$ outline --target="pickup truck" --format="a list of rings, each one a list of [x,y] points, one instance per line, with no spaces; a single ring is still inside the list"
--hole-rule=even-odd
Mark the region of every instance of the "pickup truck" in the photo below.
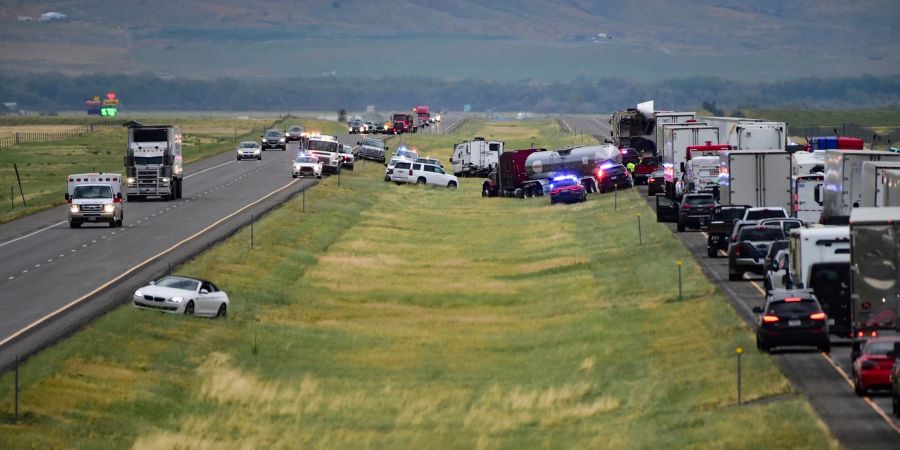
[[[715,209],[711,218],[707,225],[707,253],[709,257],[714,258],[718,257],[719,250],[727,250],[729,242],[729,237],[734,228],[734,222],[741,219],[744,216],[745,210],[750,207],[747,205],[727,205],[720,206]]]
[[[647,184],[649,179],[655,171],[661,168],[660,164],[656,158],[651,156],[645,156],[647,157],[642,157],[635,167],[633,174],[632,174],[635,184]]]

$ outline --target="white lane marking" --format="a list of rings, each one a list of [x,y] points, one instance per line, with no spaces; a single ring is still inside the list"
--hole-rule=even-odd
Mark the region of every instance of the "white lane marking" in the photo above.
[[[70,250],[70,253],[73,253],[77,251],[77,249],[74,249]]]
[[[67,223],[67,219],[66,221],[62,221],[48,226],[17,238],[7,241],[3,243],[0,243],[0,247],[13,243],[18,241],[32,236],[47,230],[54,227]]]
[[[82,248],[86,248],[87,246],[87,244],[82,244]]]
[[[47,230],[58,226],[66,223],[69,221],[65,220],[48,226],[17,238],[1,243],[0,242],[0,247],[7,245],[32,236]],[[210,170],[230,164],[235,161],[230,161],[225,163],[214,166],[191,174],[184,177],[185,178],[189,178],[196,175],[206,172]]]
[[[42,265],[40,264],[34,264],[36,265],[33,267],[38,268]]]
[[[194,234],[180,241],[172,246],[141,262],[124,272],[87,293],[52,312],[35,321],[0,341],[0,348],[50,319],[78,304],[83,302],[109,286],[124,278],[160,257],[171,252],[186,243],[205,233],[211,229],[252,207],[264,201],[270,197],[290,187],[301,180],[295,179],[285,185],[246,205],[202,229]]]
[[[48,264],[50,262],[53,262],[53,259],[51,258],[47,260]]]
[[[66,254],[61,254],[60,253],[59,258],[63,258],[65,255]]]
[[[23,274],[28,272],[28,269],[26,269],[22,271]]]
[[[12,280],[16,277],[13,276],[11,276],[7,278],[9,279],[7,280]]]
[[[191,174],[184,177],[186,179],[203,173],[214,169],[220,167],[221,167],[232,163],[236,161],[228,161],[228,162],[217,165]]]
[[[900,433],[900,428],[882,408],[873,401],[868,395],[862,398],[892,429],[898,433]],[[833,361],[830,355],[823,353],[819,353],[837,372],[848,384],[852,389],[854,385],[851,379],[843,369]]]
[[[92,240],[91,243],[95,243],[98,241],[96,240]]]

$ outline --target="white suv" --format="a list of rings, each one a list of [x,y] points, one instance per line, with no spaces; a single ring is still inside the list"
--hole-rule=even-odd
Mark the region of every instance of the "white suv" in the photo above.
[[[434,164],[410,161],[398,161],[394,167],[393,173],[390,175],[391,181],[398,183],[410,183],[436,185],[453,189],[457,188],[458,184],[458,178],[453,175],[446,174],[442,168]]]

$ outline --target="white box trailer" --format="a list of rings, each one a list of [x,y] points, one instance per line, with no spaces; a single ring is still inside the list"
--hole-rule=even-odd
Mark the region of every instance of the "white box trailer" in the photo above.
[[[900,161],[900,154],[883,151],[861,150],[826,150],[825,165],[825,182],[823,220],[824,224],[846,224],[854,207],[861,206],[862,196],[862,163],[868,161]]]
[[[761,151],[729,151],[720,153],[719,182],[720,204],[725,205],[749,205],[753,207],[783,207],[787,212],[791,209],[792,195],[792,159],[790,153],[774,150],[763,150]]]
[[[867,337],[877,335],[887,330],[900,331],[900,268],[900,207],[887,207],[873,208],[859,207],[852,210],[849,222],[851,245],[851,293],[853,337],[851,357],[858,355],[861,347]]]
[[[885,190],[883,172],[890,170],[900,170],[900,161],[864,161],[862,164],[862,179],[860,207],[878,207],[887,206],[884,201]]]
[[[656,130],[655,133],[655,142],[658,154],[663,144],[663,126],[669,124],[684,123],[690,120],[695,120],[696,116],[696,112],[681,112],[659,111],[654,113]]]
[[[805,175],[817,173],[824,173],[825,151],[815,151],[811,152],[799,151],[792,154],[793,164],[793,175]]]
[[[816,173],[803,175],[794,175],[792,178],[792,189],[793,193],[791,215],[807,224],[820,222],[824,201],[823,197],[824,185],[824,174],[820,172]]]
[[[792,287],[800,289],[810,289],[815,293],[828,317],[831,333],[846,337],[851,331],[850,263],[851,257],[849,226],[824,227],[816,226],[809,228],[799,228],[791,230],[789,237],[790,266],[788,272]]]
[[[783,122],[773,122],[760,119],[733,117],[701,117],[697,119],[719,128],[719,132],[721,143],[731,145],[734,150],[785,150],[787,137],[787,125]]]
[[[481,137],[476,137],[471,141],[465,141],[456,145],[450,159],[454,174],[457,176],[486,176],[489,171],[498,164],[500,154],[502,154],[504,147],[504,142],[500,141],[487,141]]]
[[[900,207],[900,170],[889,170],[882,173],[882,177],[883,179],[882,184],[884,188],[883,201],[885,207]]]
[[[666,192],[669,197],[673,197],[675,193],[675,185],[682,177],[686,169],[685,164],[687,160],[687,148],[692,146],[705,145],[719,145],[719,139],[718,128],[700,123],[691,123],[687,124],[669,124],[663,126],[663,147],[662,163],[665,176]]]

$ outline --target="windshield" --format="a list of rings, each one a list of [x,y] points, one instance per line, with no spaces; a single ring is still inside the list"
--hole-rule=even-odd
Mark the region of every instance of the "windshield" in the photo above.
[[[360,126],[364,123],[362,121],[358,120],[354,120],[350,123],[354,126]]]
[[[569,179],[562,179],[553,182],[553,186],[556,187],[560,187],[573,186],[577,184],[575,180]]]
[[[886,356],[888,352],[893,351],[893,348],[896,341],[869,341],[865,347],[864,353],[867,355],[871,355]]]
[[[336,142],[322,141],[310,140],[307,144],[307,150],[313,150],[331,152],[338,152],[338,145]]]
[[[77,199],[108,199],[112,197],[112,190],[110,186],[106,185],[85,185],[83,186],[76,186],[73,197]]]
[[[303,130],[303,128],[299,126],[293,126],[289,128],[289,132],[302,132]]]
[[[655,170],[652,174],[652,177],[660,178],[664,177],[665,174],[664,171],[660,170],[656,171]]]
[[[769,305],[768,313],[778,315],[805,315],[819,312],[819,308],[816,302],[812,300],[805,300],[797,302],[774,302]]]
[[[188,279],[176,277],[164,277],[156,282],[154,285],[164,287],[178,289],[193,291],[197,290],[199,286],[199,281]]]
[[[163,165],[163,156],[145,157],[139,157],[135,156],[134,161],[135,165]]]
[[[342,153],[352,153],[352,147],[348,146],[349,145],[344,145],[341,150],[342,150]]]
[[[772,241],[779,240],[784,238],[783,232],[779,229],[775,228],[747,228],[742,230],[740,240],[745,241]]]
[[[742,218],[745,212],[745,208],[730,208],[728,209],[723,209],[718,212],[715,217],[718,221],[719,220],[726,222],[732,222],[736,219]]]
[[[383,141],[371,139],[367,139],[362,142],[362,145],[367,146],[371,146],[381,148],[383,148],[384,144]]]
[[[785,218],[786,216],[783,210],[777,209],[767,209],[763,210],[755,210],[747,212],[747,220],[759,220],[767,218]]]
[[[297,158],[296,162],[301,163],[317,163],[319,162],[318,158],[309,156],[301,156]]]
[[[255,142],[242,142],[240,145],[241,148],[254,148],[258,147],[258,144]]]
[[[656,158],[650,157],[645,157],[640,160],[639,164],[644,165],[654,165],[658,164]]]
[[[168,139],[168,130],[164,128],[153,128],[145,129],[137,128],[133,130],[133,142],[166,142]]]
[[[268,138],[280,138],[282,135],[283,134],[279,131],[269,131],[264,135]]]
[[[684,199],[685,203],[692,205],[710,204],[715,203],[714,197],[711,195],[704,195],[702,196],[686,196]]]

